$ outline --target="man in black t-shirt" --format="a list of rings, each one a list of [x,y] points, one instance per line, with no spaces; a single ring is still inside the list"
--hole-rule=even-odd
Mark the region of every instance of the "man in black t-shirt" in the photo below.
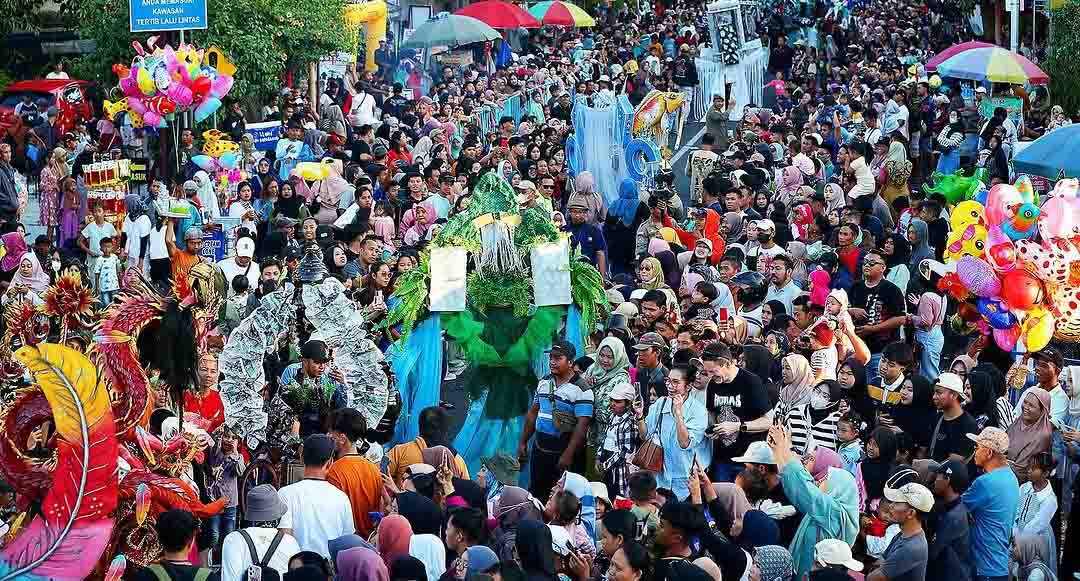
[[[979,429],[973,417],[962,409],[964,394],[964,380],[956,374],[947,372],[940,375],[934,387],[933,401],[936,408],[941,412],[933,426],[928,457],[939,462],[943,462],[953,456],[963,462],[967,462],[974,450],[975,444],[966,434],[977,433]]]
[[[744,463],[733,463],[733,458],[743,455],[751,442],[764,440],[768,426],[767,420],[763,426],[750,425],[751,421],[759,424],[770,409],[767,392],[760,379],[752,373],[738,367],[732,354],[725,344],[715,343],[708,346],[702,354],[703,372],[709,374],[711,380],[706,389],[706,407],[709,413],[709,427],[706,431],[706,436],[714,440],[714,451],[709,473],[715,482],[733,482],[740,471],[744,468]]]
[[[872,383],[877,380],[883,346],[899,339],[899,330],[906,320],[906,307],[903,295],[897,286],[884,279],[886,268],[886,257],[879,251],[875,250],[866,254],[863,260],[863,280],[856,282],[851,291],[849,312],[856,326],[856,334],[863,339],[871,353],[871,358],[866,368],[868,382]]]
[[[164,577],[175,581],[194,581],[198,579],[209,581],[220,581],[220,574],[207,571],[199,574],[204,569],[189,562],[188,557],[195,544],[195,537],[198,530],[198,522],[190,512],[180,509],[173,509],[158,515],[155,527],[163,552],[160,560],[138,571],[135,576],[136,581],[158,581]]]

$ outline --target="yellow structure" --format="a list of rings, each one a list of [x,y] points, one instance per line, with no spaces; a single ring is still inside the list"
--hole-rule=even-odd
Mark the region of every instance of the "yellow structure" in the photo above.
[[[352,33],[356,34],[359,28],[363,25],[365,33],[365,70],[376,70],[374,55],[379,41],[385,39],[387,23],[387,6],[383,0],[368,0],[363,2],[347,4],[343,16],[345,24]],[[355,47],[359,39],[354,36],[353,43]]]
[[[203,55],[202,65],[207,66],[213,66],[217,68],[218,73],[230,76],[234,76],[236,72],[237,68],[225,55],[221,49],[213,45],[206,49]]]

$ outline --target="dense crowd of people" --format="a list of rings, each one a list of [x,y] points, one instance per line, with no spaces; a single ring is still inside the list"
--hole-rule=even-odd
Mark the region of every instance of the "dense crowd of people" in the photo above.
[[[692,94],[700,80],[693,60],[709,45],[704,3],[598,4],[595,29],[542,28],[514,41],[514,56],[497,69],[446,67],[434,71],[426,93],[394,70],[385,46],[378,61],[386,68],[330,82],[314,103],[291,89],[253,115],[234,102],[219,129],[239,144],[247,178],[225,192],[191,160],[201,149],[191,129],[156,167],[146,192],[127,196],[122,232],[106,219],[105,207],[87,203],[83,172],[98,155],[146,157],[151,136],[121,120],[102,119],[57,135],[54,110],[20,110],[44,161],[12,156],[27,144],[9,131],[0,147],[0,219],[4,220],[3,302],[41,299],[62,270],[81,270],[103,306],[115,300],[125,268],[139,270],[164,291],[202,259],[199,246],[223,216],[240,221],[233,254],[216,264],[228,296],[216,325],[221,344],[267,294],[295,276],[304,253],[315,247],[369,321],[377,325],[400,300],[393,289],[449,218],[465,210],[479,178],[493,171],[513,185],[520,207],[546,211],[606,281],[611,314],[587,339],[584,351],[557,337],[548,351],[551,374],[538,383],[517,449],[486,457],[472,476],[454,446],[449,403],[419,413],[419,438],[380,450],[362,413],[345,407],[345,379],[322,340],[310,340],[280,367],[272,385],[314,381],[322,393],[321,412],[301,415],[291,432],[301,441],[302,476],[281,487],[240,481],[252,453],[225,427],[215,356],[199,358],[199,379],[182,405],[214,426],[215,446],[191,476],[207,498],[228,497],[224,513],[204,522],[179,509],[155,519],[164,559],[138,573],[138,579],[413,581],[460,580],[821,580],[921,581],[933,579],[1046,581],[1077,578],[1076,529],[1070,505],[1080,486],[1080,367],[1056,345],[1017,359],[966,323],[939,284],[951,224],[946,199],[917,188],[934,173],[984,167],[992,183],[1008,182],[1015,142],[1072,123],[1044,94],[1010,87],[933,83],[918,74],[919,64],[946,47],[971,38],[966,15],[942,1],[889,0],[839,9],[825,2],[770,5],[758,27],[768,57],[768,104],[749,104],[736,115],[728,94],[707,95],[706,132],[687,163],[691,191],[677,192],[670,174],[658,175],[653,188],[626,179],[616,201],[605,200],[588,171],[570,175],[565,148],[575,104],[606,107],[624,94],[636,105],[653,89]],[[1022,95],[1026,103],[1021,127],[1000,110],[983,118],[980,100],[1001,93]],[[519,93],[522,118],[502,117],[491,131],[481,129],[475,112]],[[269,152],[257,151],[244,131],[255,120],[281,121],[281,138]],[[296,164],[330,159],[330,174],[312,187]],[[18,172],[36,177],[40,217],[26,216],[29,190]],[[401,327],[373,328],[384,350],[401,336]],[[191,215],[172,218],[167,199],[188,200]],[[444,376],[451,382],[470,364],[458,354]],[[158,435],[172,411],[159,408],[150,420]],[[25,222],[45,228],[29,245]]]

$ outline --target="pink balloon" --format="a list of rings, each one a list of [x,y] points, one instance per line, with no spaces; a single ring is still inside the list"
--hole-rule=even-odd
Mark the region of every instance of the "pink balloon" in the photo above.
[[[992,334],[998,346],[1005,351],[1012,352],[1015,348],[1018,340],[1021,334],[1021,329],[1019,325],[1014,325],[1007,329],[993,329]]]
[[[212,82],[211,89],[211,94],[215,97],[222,98],[231,90],[234,80],[230,75],[219,74],[216,79]]]
[[[1017,258],[1017,254],[1015,243],[997,226],[991,226],[988,230],[986,244],[985,256],[991,267],[998,272],[1007,272],[1012,270],[1015,266]]]
[[[985,215],[988,223],[991,227],[998,226],[1013,215],[1011,208],[1015,205],[1023,203],[1023,199],[1020,193],[1014,186],[1007,184],[999,184],[990,189],[985,207]]]
[[[139,98],[133,97],[129,97],[128,102],[131,109],[136,113],[140,115],[145,115],[147,111],[147,108],[144,102]]]
[[[979,258],[964,255],[957,263],[957,274],[960,281],[967,289],[977,296],[984,298],[991,298],[999,295],[1001,290],[1001,284],[997,274],[987,262]]]
[[[153,111],[147,109],[143,114],[143,118],[146,125],[154,127],[158,127],[163,120],[161,116],[157,113]]]
[[[172,83],[167,92],[168,97],[172,99],[181,109],[189,107],[192,104],[193,96],[191,89],[179,83]]]
[[[1053,195],[1043,204],[1038,220],[1040,233],[1044,239],[1075,236],[1080,228],[1080,201],[1077,197],[1077,179],[1067,179],[1059,181],[1052,193]]]
[[[128,77],[120,78],[119,85],[124,95],[130,97],[141,96],[142,94],[138,87],[133,75]]]

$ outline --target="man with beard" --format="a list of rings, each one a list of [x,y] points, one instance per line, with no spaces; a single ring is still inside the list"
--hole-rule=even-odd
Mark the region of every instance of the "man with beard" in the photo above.
[[[768,413],[770,408],[766,390],[760,379],[747,370],[739,368],[729,348],[721,343],[712,343],[702,353],[703,370],[712,378],[706,390],[706,406],[710,414],[710,426],[706,431],[706,436],[714,441],[714,450],[710,471],[712,479],[717,482],[733,482],[744,467],[741,458],[746,454],[752,442],[762,442],[771,422]]]

